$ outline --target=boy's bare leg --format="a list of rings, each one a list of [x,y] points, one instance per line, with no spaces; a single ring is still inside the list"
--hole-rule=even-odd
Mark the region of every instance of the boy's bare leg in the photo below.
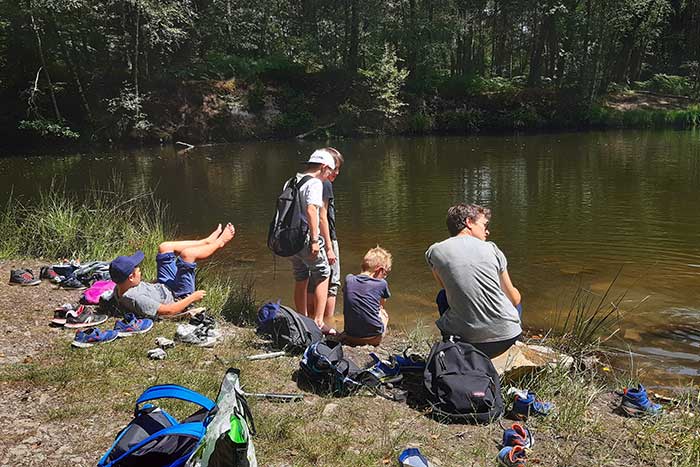
[[[294,293],[294,300],[296,309],[298,313],[308,316],[307,305],[307,291],[309,279],[307,279],[300,281],[295,282]]]
[[[306,315],[309,316],[313,316],[315,312],[315,297],[313,293],[307,291],[307,311]]]
[[[324,314],[324,322],[333,328],[335,326],[334,317],[334,313],[336,302],[337,297],[333,295],[329,295],[327,298]]]
[[[215,230],[207,237],[203,239],[197,240],[169,241],[162,242],[159,246],[159,253],[172,252],[179,255],[184,249],[209,244],[215,242],[222,233],[222,227],[220,223]]]
[[[325,278],[325,279],[317,285],[314,291],[315,304],[314,317],[313,315],[314,320],[320,329],[324,324],[324,316],[328,294],[329,278]]]
[[[221,233],[216,240],[212,242],[186,248],[180,251],[179,255],[181,259],[187,262],[193,262],[210,257],[214,252],[223,247],[235,237],[235,229],[232,224],[228,223],[223,229]]]

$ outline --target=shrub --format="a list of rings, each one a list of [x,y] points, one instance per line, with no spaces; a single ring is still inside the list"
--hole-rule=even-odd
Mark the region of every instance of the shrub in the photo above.
[[[420,134],[428,133],[433,129],[434,123],[434,119],[432,115],[426,112],[419,112],[411,115],[408,119],[407,125],[407,129],[409,133]]]
[[[406,104],[401,100],[399,93],[408,75],[408,70],[400,69],[398,65],[399,60],[393,47],[385,45],[383,51],[365,68],[357,70],[362,79],[361,85],[371,99],[371,103],[366,110],[376,110],[387,120],[398,116]]]
[[[635,87],[642,90],[667,94],[688,96],[693,94],[693,84],[689,78],[681,76],[662,74],[654,74],[649,80],[637,82],[634,83]]]
[[[447,111],[442,113],[438,116],[436,125],[438,129],[450,132],[468,132],[477,130],[482,127],[484,120],[484,112],[477,108],[464,107],[453,111]]]

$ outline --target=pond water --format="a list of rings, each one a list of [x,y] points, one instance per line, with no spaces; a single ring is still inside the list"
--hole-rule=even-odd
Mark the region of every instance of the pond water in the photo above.
[[[700,377],[700,135],[699,131],[670,131],[648,132],[627,131],[528,135],[368,139],[333,142],[347,159],[335,184],[342,273],[357,272],[365,250],[378,244],[391,251],[395,259],[389,283],[393,295],[386,305],[393,325],[409,328],[420,322],[429,326],[437,316],[433,303],[437,289],[423,255],[429,244],[446,238],[445,216],[448,206],[463,201],[485,204],[493,209],[490,237],[508,257],[510,276],[523,295],[525,326],[544,330],[555,324],[557,314],[565,313],[578,285],[602,295],[621,269],[609,300],[625,293],[622,309],[627,310],[617,335],[608,344],[621,353],[619,360],[644,371],[645,377],[667,385]],[[253,274],[259,299],[278,297],[293,304],[291,269],[287,260],[273,258],[265,244],[267,229],[281,185],[315,147],[313,143],[295,141],[233,144],[196,148],[184,153],[168,148],[0,159],[0,180],[7,196],[12,188],[16,197],[31,198],[55,179],[79,193],[93,180],[105,183],[117,173],[135,194],[151,189],[169,205],[180,236],[204,236],[219,222],[233,221],[238,233],[232,246],[218,255],[221,274]]]

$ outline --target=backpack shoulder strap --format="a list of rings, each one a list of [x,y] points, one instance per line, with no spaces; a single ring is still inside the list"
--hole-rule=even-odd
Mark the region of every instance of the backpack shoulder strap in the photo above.
[[[193,438],[200,439],[204,436],[205,430],[204,424],[200,422],[191,422],[171,426],[158,431],[147,437],[136,444],[133,445],[125,452],[121,456],[107,464],[103,464],[110,453],[112,449],[109,450],[98,463],[98,467],[107,467],[116,465],[124,458],[154,440],[163,437],[172,435],[181,436],[185,436]]]
[[[314,178],[313,176],[309,175],[304,175],[299,181],[296,186],[297,189],[299,189],[308,181],[312,178]]]
[[[143,392],[136,402],[136,413],[140,404],[144,402],[156,399],[166,398],[177,399],[196,404],[210,411],[217,405],[212,400],[190,389],[178,385],[170,384],[166,385],[160,385],[152,386]]]

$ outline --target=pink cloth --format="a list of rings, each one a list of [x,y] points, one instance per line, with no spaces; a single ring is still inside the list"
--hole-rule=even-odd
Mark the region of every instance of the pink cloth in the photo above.
[[[116,285],[113,281],[109,280],[101,280],[93,283],[92,286],[83,293],[83,300],[88,304],[99,304],[100,296],[104,293],[108,291],[112,291]]]

